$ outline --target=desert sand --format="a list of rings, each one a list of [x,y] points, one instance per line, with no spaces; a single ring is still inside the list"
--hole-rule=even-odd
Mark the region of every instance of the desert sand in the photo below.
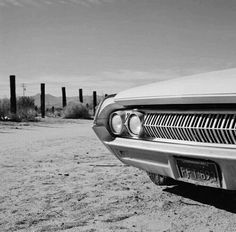
[[[124,165],[111,154],[106,149],[96,137],[91,128],[92,121],[80,120],[47,120],[36,123],[0,123],[0,231],[65,231],[69,232],[76,231],[100,231],[104,232],[113,231],[197,231],[236,231],[236,193],[188,185],[156,186],[151,182],[144,171]]]

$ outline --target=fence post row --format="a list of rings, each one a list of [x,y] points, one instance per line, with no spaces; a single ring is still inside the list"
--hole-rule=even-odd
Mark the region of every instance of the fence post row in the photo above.
[[[44,118],[45,116],[45,83],[41,83],[41,117]]]
[[[96,91],[93,91],[93,109],[94,115],[95,115],[97,103],[97,95]]]
[[[16,97],[16,86],[15,75],[10,75],[10,109],[11,113],[16,114],[17,110]],[[41,93],[40,97],[41,103],[41,117],[44,118],[45,116],[45,83],[41,83]],[[62,87],[62,102],[63,108],[67,105],[66,96],[66,88],[64,87]],[[97,103],[97,95],[96,91],[93,91],[93,111],[94,115],[95,115]],[[82,104],[83,102],[83,90],[81,89],[79,89],[79,99]],[[107,94],[104,95],[107,96]]]
[[[63,108],[66,107],[67,104],[66,99],[66,88],[64,87],[62,87],[62,104]]]
[[[79,100],[82,104],[83,102],[83,90],[81,89],[79,89]]]

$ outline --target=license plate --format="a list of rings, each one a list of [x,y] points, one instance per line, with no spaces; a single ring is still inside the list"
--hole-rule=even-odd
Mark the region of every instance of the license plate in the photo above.
[[[180,175],[179,179],[188,182],[192,183],[197,184],[214,187],[220,187],[220,182],[218,170],[216,165],[214,162],[198,160],[186,159],[177,158],[176,160],[178,169]]]

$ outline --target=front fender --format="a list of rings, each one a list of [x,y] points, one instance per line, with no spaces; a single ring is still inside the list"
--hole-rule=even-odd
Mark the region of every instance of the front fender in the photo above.
[[[117,110],[123,109],[125,108],[121,105],[114,102],[114,99],[115,95],[111,95],[104,99],[99,105],[96,112],[92,127],[98,137],[102,142],[106,141],[110,141],[114,140],[114,137],[111,132],[110,129],[108,121],[109,117],[111,113]]]

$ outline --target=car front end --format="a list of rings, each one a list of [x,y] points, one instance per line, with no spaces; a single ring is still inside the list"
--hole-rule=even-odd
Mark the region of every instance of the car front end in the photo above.
[[[98,137],[109,150],[121,161],[126,164],[145,170],[147,173],[160,176],[201,185],[232,190],[236,190],[236,96],[232,88],[233,78],[228,78],[224,90],[212,87],[212,79],[217,79],[222,82],[220,76],[228,74],[229,77],[231,73],[224,72],[219,74],[213,73],[162,82],[155,84],[132,89],[122,92],[115,96],[109,96],[99,105],[94,121],[93,128]],[[201,90],[195,85],[204,86]]]

